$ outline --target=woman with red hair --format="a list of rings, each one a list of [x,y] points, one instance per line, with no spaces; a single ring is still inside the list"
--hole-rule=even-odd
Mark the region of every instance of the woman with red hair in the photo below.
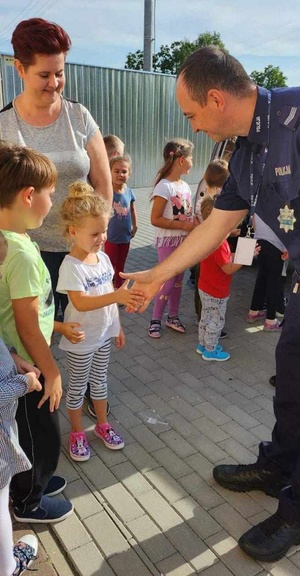
[[[32,238],[38,242],[44,261],[50,272],[55,300],[56,314],[60,306],[63,314],[68,298],[55,292],[59,268],[68,248],[58,227],[58,209],[68,192],[68,187],[71,182],[78,180],[90,182],[97,194],[102,195],[110,204],[112,200],[111,176],[105,146],[98,126],[87,109],[79,103],[67,100],[62,95],[65,84],[64,64],[66,56],[71,46],[71,41],[67,33],[58,25],[39,18],[33,18],[19,23],[13,33],[12,38],[16,69],[23,82],[24,90],[0,112],[0,139],[24,146],[31,147],[48,156],[55,164],[58,174],[58,182],[53,199],[53,207],[40,231],[30,232]],[[14,476],[11,487],[15,518],[22,522],[55,522],[64,519],[69,503],[65,500],[54,500],[49,497],[62,491],[66,484],[65,479],[54,475],[60,452],[60,434],[58,416],[56,412],[45,411],[47,419],[46,426],[51,438],[51,446],[42,438],[38,417],[38,409],[34,405],[28,410],[21,397],[16,415],[20,441],[26,454],[33,466],[32,470]],[[30,307],[23,307],[22,316],[29,327],[33,321]],[[33,446],[34,451],[28,450],[28,445]],[[30,442],[28,442],[28,428],[30,432]]]
[[[95,191],[111,203],[112,199],[111,176],[105,146],[98,126],[87,109],[79,103],[65,99],[62,95],[65,84],[65,75],[64,68],[66,56],[71,46],[71,40],[67,33],[58,25],[40,18],[33,18],[19,23],[13,33],[12,38],[16,69],[23,82],[24,90],[0,112],[0,138],[16,144],[32,147],[48,156],[54,163],[58,172],[58,183],[53,201],[53,207],[42,228],[32,234],[32,238],[38,242],[42,256],[50,272],[54,292],[56,316],[60,308],[63,314],[68,298],[57,293],[56,288],[59,267],[67,251],[67,247],[58,227],[58,208],[67,195],[69,184],[75,181],[89,181]]]

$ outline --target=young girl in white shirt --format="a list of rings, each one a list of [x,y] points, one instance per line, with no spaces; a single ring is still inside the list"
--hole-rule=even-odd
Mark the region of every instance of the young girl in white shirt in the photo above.
[[[187,183],[181,180],[181,176],[189,173],[192,163],[192,157],[193,143],[180,138],[169,141],[164,147],[163,156],[165,162],[157,175],[154,189],[151,196],[153,202],[151,214],[151,223],[155,228],[155,242],[159,262],[168,257],[182,242],[186,236],[198,223],[197,219],[193,217],[191,190]],[[152,317],[148,330],[148,335],[153,338],[159,338],[161,334],[161,322],[166,307],[168,307],[168,314],[165,324],[176,331],[184,333],[185,327],[179,318],[178,313],[182,287],[182,282],[184,273],[180,273],[165,283],[155,299]]]
[[[111,338],[115,337],[116,346],[120,348],[124,346],[125,338],[120,322],[117,303],[137,309],[143,300],[141,293],[127,288],[127,281],[115,292],[112,283],[114,271],[108,256],[101,250],[106,238],[106,233],[111,210],[108,204],[85,182],[76,182],[70,186],[68,198],[62,203],[61,214],[64,225],[64,233],[72,245],[70,253],[66,256],[60,268],[57,291],[68,295],[69,302],[65,312],[65,321],[78,322],[85,337],[81,341],[72,343],[63,336],[58,346],[67,352],[67,361],[69,376],[69,384],[66,403],[71,424],[71,431],[69,439],[69,449],[71,458],[78,461],[87,460],[90,456],[89,444],[82,426],[82,404],[88,381],[90,385],[90,392],[97,418],[97,423],[94,429],[95,435],[102,439],[107,448],[117,450],[124,447],[124,441],[107,421],[106,411],[107,407],[107,375],[111,344]]]

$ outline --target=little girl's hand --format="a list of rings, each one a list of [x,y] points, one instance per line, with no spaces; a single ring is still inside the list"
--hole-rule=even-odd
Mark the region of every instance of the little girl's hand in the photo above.
[[[118,304],[122,304],[132,309],[136,310],[144,304],[144,297],[142,291],[137,290],[133,288],[128,289],[129,280],[126,280],[120,288],[116,292],[116,301]]]
[[[119,336],[115,337],[115,344],[118,349],[121,349],[125,344],[125,335],[123,330],[121,326]]]
[[[41,383],[39,381],[36,376],[36,373],[34,372],[29,372],[25,374],[25,377],[29,386],[27,390],[27,393],[35,391],[41,391],[42,387]]]
[[[261,250],[261,246],[260,245],[256,243],[254,252],[254,256],[258,256],[258,254],[259,254]]]
[[[135,226],[133,226],[131,230],[131,237],[132,239],[135,235],[137,231],[137,227]]]
[[[199,221],[197,217],[194,216],[192,221],[188,220],[184,222],[184,225],[182,229],[187,232],[191,232],[195,227],[199,225]]]

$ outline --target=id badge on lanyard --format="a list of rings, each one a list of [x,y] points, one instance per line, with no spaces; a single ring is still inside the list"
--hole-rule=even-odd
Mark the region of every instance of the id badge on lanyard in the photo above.
[[[271,92],[268,92],[268,104],[267,119],[268,137],[267,144],[265,145],[262,157],[262,164],[260,178],[256,190],[254,188],[254,154],[252,150],[250,160],[250,198],[251,204],[249,218],[249,223],[247,227],[247,232],[246,237],[239,237],[238,240],[234,259],[234,263],[245,265],[251,265],[253,260],[256,243],[256,239],[251,237],[251,233],[256,205],[259,191],[266,164],[268,154],[269,144],[270,122],[271,100]]]

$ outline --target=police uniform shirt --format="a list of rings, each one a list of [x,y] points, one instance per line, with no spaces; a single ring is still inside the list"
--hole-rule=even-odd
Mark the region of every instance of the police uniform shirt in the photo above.
[[[254,196],[258,188],[257,201],[255,211],[261,218],[275,233],[286,247],[296,267],[300,269],[300,125],[300,88],[284,88],[271,90],[270,127],[268,131],[268,90],[258,87],[257,101],[251,127],[247,137],[238,137],[235,149],[230,162],[230,175],[222,191],[215,204],[216,208],[223,210],[233,210],[249,209],[251,204],[250,167],[251,153],[253,153],[253,173],[254,179],[253,186]],[[294,224],[294,230],[286,232],[281,228],[278,219],[281,210],[286,204],[293,209],[296,220]],[[264,148],[268,147],[267,155],[264,159]],[[265,167],[263,171],[263,162],[265,158]]]

